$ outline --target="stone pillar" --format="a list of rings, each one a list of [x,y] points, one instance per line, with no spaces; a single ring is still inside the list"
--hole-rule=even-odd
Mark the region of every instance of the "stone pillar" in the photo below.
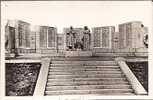
[[[119,25],[119,44],[120,48],[130,49],[132,48],[136,49],[145,47],[144,46],[143,42],[144,30],[145,30],[143,24],[142,26],[142,22],[138,21],[131,21],[133,22],[124,23]]]
[[[62,33],[64,34],[64,50],[65,52],[67,48],[66,41],[66,33]]]
[[[92,31],[91,33],[91,43],[90,47],[93,52],[94,44],[94,36]]]
[[[40,50],[40,27],[38,26],[34,26],[35,36],[36,36],[35,39],[36,43],[35,41],[36,50],[36,53],[40,54],[41,53]]]
[[[94,27],[93,29],[92,27],[93,39],[93,47],[96,48],[98,47],[99,49],[101,46],[101,36],[102,28],[100,27]]]
[[[113,35],[112,44],[113,44],[113,48],[114,50],[119,49],[119,32],[115,32]]]
[[[67,45],[68,47],[67,42],[68,42],[67,38],[67,34],[69,30],[69,28],[64,28],[63,32],[64,31],[63,35],[64,33],[64,50],[67,51]]]

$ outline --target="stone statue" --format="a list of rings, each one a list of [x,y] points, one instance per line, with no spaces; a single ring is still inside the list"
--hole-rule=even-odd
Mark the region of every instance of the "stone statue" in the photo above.
[[[74,27],[70,27],[70,33],[72,36],[72,50],[73,50],[77,49],[75,47],[76,41],[77,43],[76,38],[76,33],[74,29],[72,28]]]
[[[90,50],[90,46],[91,36],[90,31],[87,26],[85,26],[83,32],[83,39],[82,37],[83,45],[83,50],[88,51],[86,50]]]
[[[148,34],[145,33],[144,36],[143,42],[146,48],[148,48]]]
[[[68,50],[74,50],[74,44],[76,43],[75,34],[75,33],[72,26],[71,25],[69,32],[66,34],[67,38],[67,44]]]
[[[79,49],[79,51],[82,50],[83,50],[83,45],[81,35],[82,34],[81,29],[78,29],[77,33],[75,35],[75,39],[76,41],[74,45],[76,51],[77,50],[78,51]]]

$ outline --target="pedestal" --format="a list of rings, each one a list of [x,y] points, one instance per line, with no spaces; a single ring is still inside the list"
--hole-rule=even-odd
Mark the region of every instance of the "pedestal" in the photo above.
[[[66,51],[65,54],[66,57],[78,57],[81,56],[79,57],[84,56],[92,56],[92,51]]]

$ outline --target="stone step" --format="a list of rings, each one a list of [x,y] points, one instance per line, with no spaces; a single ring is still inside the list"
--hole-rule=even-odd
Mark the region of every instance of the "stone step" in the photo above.
[[[93,95],[134,95],[134,92],[131,85],[130,85],[125,76],[120,69],[120,68],[114,60],[114,58],[109,59],[101,60],[102,58],[91,60],[94,58],[88,57],[80,58],[74,57],[72,57],[67,58],[62,58],[58,60],[52,59],[51,58],[51,63],[49,68],[48,77],[46,85],[45,95],[84,95],[88,94]]]
[[[103,81],[66,81],[68,82],[63,81],[59,82],[60,81],[49,81],[47,82],[47,86],[74,86],[87,85],[107,85],[110,84],[108,85],[118,84],[122,85],[123,84],[128,84],[128,82],[124,80],[116,81],[110,81],[106,80],[108,81],[105,80]]]
[[[115,70],[102,69],[103,68],[95,69],[74,69],[76,68],[72,69],[66,69],[60,68],[62,69],[54,68],[53,69],[49,69],[49,71],[54,72],[52,71],[57,72],[59,71],[60,73],[61,71],[64,72],[83,72],[96,71],[117,71],[114,69]]]
[[[99,95],[97,94],[102,95],[113,95],[111,94],[118,95],[125,95],[123,94],[128,95],[133,95],[132,92],[133,94],[133,90],[131,89],[95,89],[91,90],[66,90],[60,91],[62,90],[56,91],[45,91],[45,95],[80,95],[78,94],[82,95],[85,94],[83,95],[88,94],[96,94]]]
[[[118,66],[80,66],[66,65],[62,65],[64,66],[60,65],[60,66],[51,66],[48,68],[53,68],[51,69],[56,68],[61,69],[59,68],[68,69],[75,69],[73,68],[78,69],[99,69],[97,68],[101,69],[99,68],[106,69],[116,69],[120,67]]]
[[[119,71],[101,71],[97,70],[99,71],[82,71],[68,72],[61,72],[63,71],[59,72],[53,72],[55,71],[49,72],[49,75],[70,75],[74,74],[76,75],[79,74],[77,75],[84,74],[82,75],[95,74],[93,75],[98,74],[103,74],[108,73],[112,74],[119,73],[121,74],[123,72]]]
[[[79,64],[72,63],[74,64],[50,64],[51,66],[55,66],[59,67],[64,66],[81,66],[79,67],[84,66],[118,66],[116,63],[112,64],[111,63],[105,64],[107,63],[95,64],[97,63],[89,64],[90,63],[86,64],[88,63],[84,64],[79,63],[81,64],[77,63]]]
[[[71,78],[103,78],[101,77],[109,78],[107,77],[112,78],[114,78],[112,77],[117,78],[125,77],[125,75],[121,74],[104,74],[90,75],[75,75],[71,74],[73,75],[48,75],[48,78],[54,78],[52,79],[56,78],[54,79],[59,78],[59,79],[64,78],[64,79]]]
[[[112,57],[53,57],[52,56],[51,61],[111,61],[109,60],[113,61],[115,59]]]
[[[119,85],[121,84],[117,85],[116,84],[114,85],[88,85],[74,86],[48,86],[46,87],[46,91],[51,91],[66,90],[84,90],[89,89],[87,90],[98,89],[129,89],[133,88],[129,85]]]
[[[112,70],[110,69],[115,70],[113,69],[117,70],[115,69],[120,69],[119,66],[101,66],[91,67],[87,66],[89,67],[80,67],[78,66],[74,67],[68,66],[70,67],[52,67],[52,66],[48,68],[51,70],[69,70],[69,71],[73,70],[71,71],[76,70]]]
[[[103,78],[101,77],[110,78],[121,78],[126,76],[119,74],[104,74],[102,75],[72,75],[74,76],[70,75],[49,75],[48,78],[51,79],[49,78],[56,79],[63,79],[76,78]]]
[[[69,68],[90,68],[88,67],[93,68],[97,68],[101,67],[106,68],[104,67],[109,68],[107,67],[114,68],[119,68],[119,66],[115,65],[96,65],[98,66],[94,65],[85,65],[71,64],[50,64],[50,67],[56,67]]]
[[[101,69],[76,69],[72,68],[74,69],[49,69],[49,72],[56,72],[63,73],[61,72],[65,73],[63,72],[70,73],[77,72],[75,73],[80,72],[93,72],[91,71],[95,72],[96,70],[96,72],[107,71],[119,71],[121,70],[116,68],[114,69],[105,68]]]
[[[116,84],[114,85],[88,85],[74,86],[47,86],[46,89],[48,91],[62,90],[81,90],[90,89],[88,90],[95,89],[129,89],[133,88],[129,85],[119,85],[121,84],[117,85]]]
[[[127,81],[127,79],[125,78],[74,78],[72,79],[48,79],[48,82],[67,82],[71,81],[72,82],[77,81],[81,81],[79,82],[84,81]]]
[[[71,82],[72,81],[68,82],[47,82],[47,84],[45,85],[50,86],[74,86],[87,85],[113,85],[118,84],[123,85],[127,85],[130,84],[126,81],[96,81],[98,82],[92,81],[80,81],[82,82],[77,81]]]
[[[71,64],[84,65],[116,65],[118,64],[114,61],[51,61],[51,64]]]
[[[68,57],[91,57],[92,55],[92,51],[91,50],[89,51],[65,51],[65,56]]]
[[[49,75],[88,75],[92,74],[96,75],[107,74],[122,74],[122,72],[110,71],[106,71],[102,72],[74,72],[66,73],[68,72],[63,73],[59,73],[55,72],[56,73],[50,72],[49,71]]]
[[[115,69],[113,70],[114,69],[108,70],[108,68],[89,68],[91,69],[87,68],[89,69],[79,68],[68,69],[64,68],[50,68],[49,71],[59,71],[68,72],[72,72],[76,71],[77,72],[82,71],[80,72],[85,71],[83,72],[92,71],[117,71]]]

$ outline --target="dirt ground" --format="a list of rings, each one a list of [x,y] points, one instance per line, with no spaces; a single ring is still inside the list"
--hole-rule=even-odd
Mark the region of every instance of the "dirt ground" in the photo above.
[[[6,96],[32,96],[33,94],[37,79],[41,65],[42,64],[36,63],[7,63],[6,66]]]
[[[129,67],[132,71],[139,81],[143,86],[146,90],[147,92],[148,90],[148,62],[127,62],[127,63]]]

